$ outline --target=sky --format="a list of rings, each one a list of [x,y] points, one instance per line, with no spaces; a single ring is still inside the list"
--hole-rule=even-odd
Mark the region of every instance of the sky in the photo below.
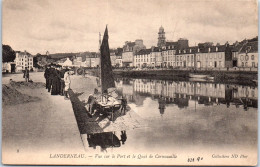
[[[33,54],[39,53],[44,54],[48,51],[51,53],[63,53],[91,51],[98,51],[99,43],[99,32],[103,35],[106,25],[108,26],[109,40],[110,48],[122,47],[126,41],[134,41],[142,38],[147,48],[157,45],[159,26],[163,26],[166,33],[166,40],[176,41],[180,38],[185,38],[189,40],[189,45],[192,46],[201,42],[210,42],[223,44],[228,41],[230,43],[252,38],[258,36],[258,9],[256,0],[3,0],[2,9],[2,43],[9,45],[15,50],[23,51],[25,50]]]

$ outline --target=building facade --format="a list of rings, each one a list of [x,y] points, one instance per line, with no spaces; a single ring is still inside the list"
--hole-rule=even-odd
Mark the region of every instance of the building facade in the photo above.
[[[243,45],[242,49],[238,53],[237,66],[240,67],[247,68],[245,67],[256,68],[258,67],[258,41],[252,41],[254,42],[249,42],[244,45]]]
[[[151,51],[151,49],[143,49],[141,50],[134,55],[134,67],[143,68],[152,66],[151,65],[151,61],[153,62],[153,67],[154,65],[154,59],[151,60],[151,54],[152,56]]]
[[[232,53],[228,45],[218,45],[220,46],[215,46],[199,47],[198,49],[195,58],[196,56],[195,62],[196,60],[196,68],[202,68],[206,69],[221,68],[232,67]]]
[[[23,52],[18,51],[17,53],[16,51],[16,57],[14,61],[16,65],[16,71],[20,71],[25,70],[26,66],[29,70],[33,69],[33,56],[29,53],[25,51]]]
[[[123,47],[122,59],[122,63],[124,67],[133,67],[134,65],[134,55],[141,50],[146,48],[144,44],[143,45],[143,40],[139,39],[138,39],[134,42],[132,42],[126,41],[124,46]]]
[[[163,66],[162,57],[161,49],[158,47],[151,47],[151,57],[154,58],[154,64],[155,62],[154,66],[157,67],[162,67]]]

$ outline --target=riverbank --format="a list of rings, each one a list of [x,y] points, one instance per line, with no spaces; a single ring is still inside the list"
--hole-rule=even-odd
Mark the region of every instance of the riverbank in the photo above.
[[[169,80],[182,81],[189,80],[190,76],[189,77],[190,74],[207,75],[214,77],[214,81],[220,83],[237,83],[243,85],[256,85],[258,84],[253,81],[258,79],[257,78],[257,72],[251,71],[207,71],[179,70],[149,70],[151,71],[145,70],[140,71],[132,70],[133,71],[127,70],[114,70],[114,74],[118,77],[139,78],[156,79]]]
[[[3,85],[3,91],[8,89],[6,96],[13,96],[11,97],[5,97],[6,101],[3,101],[2,120],[2,163],[7,164],[14,163],[14,159],[16,164],[26,164],[30,163],[41,164],[54,164],[49,157],[50,154],[71,152],[84,153],[84,149],[82,145],[81,139],[70,101],[68,100],[64,100],[64,96],[51,96],[45,88],[43,73],[31,73],[31,77],[34,82],[32,83],[24,83],[23,80],[22,74],[14,74],[2,78]],[[11,84],[8,83],[11,78],[14,82]],[[26,99],[22,98],[24,97],[29,97]],[[10,94],[10,91],[15,93]],[[16,101],[21,100],[20,103]]]

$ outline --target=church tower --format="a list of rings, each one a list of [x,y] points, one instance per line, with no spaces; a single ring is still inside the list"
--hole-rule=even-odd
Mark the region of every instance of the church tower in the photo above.
[[[158,41],[157,46],[160,47],[164,46],[166,43],[166,41],[164,29],[162,26],[159,28],[158,37]]]

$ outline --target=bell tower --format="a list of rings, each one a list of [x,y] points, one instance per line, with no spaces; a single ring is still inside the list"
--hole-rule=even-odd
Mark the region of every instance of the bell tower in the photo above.
[[[160,47],[164,46],[166,43],[166,39],[164,29],[162,26],[159,28],[158,37],[158,41],[157,46]]]

